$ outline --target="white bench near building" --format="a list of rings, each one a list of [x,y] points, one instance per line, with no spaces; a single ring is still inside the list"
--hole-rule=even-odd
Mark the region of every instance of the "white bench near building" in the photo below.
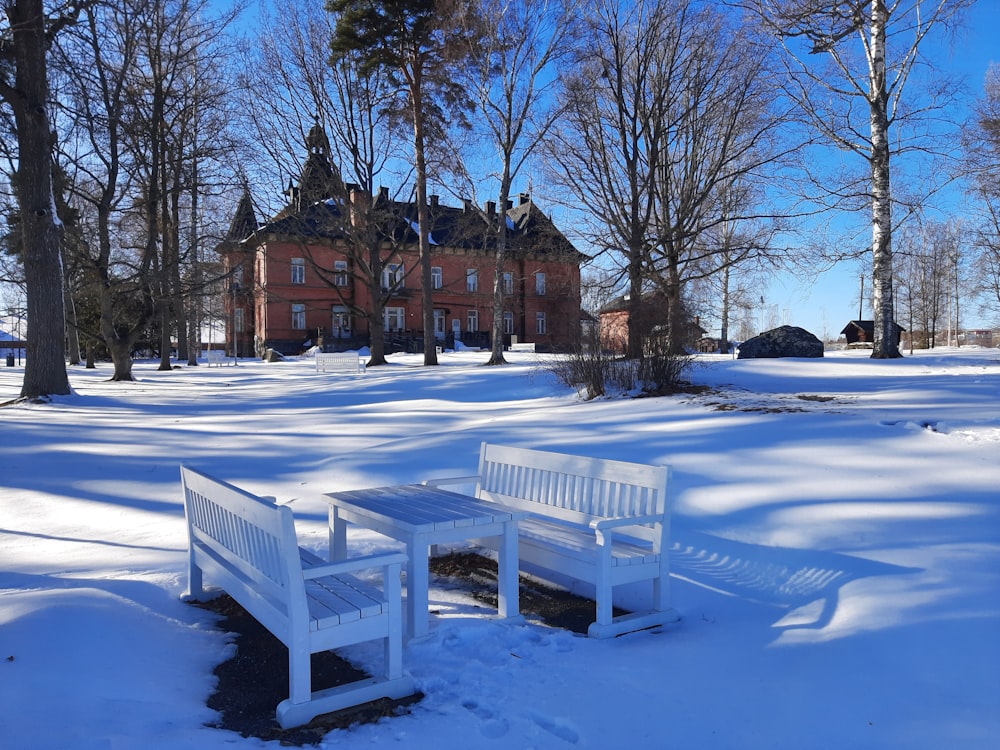
[[[342,352],[333,353],[317,352],[315,356],[316,372],[341,372],[354,374],[366,372],[363,358],[356,353]]]
[[[518,555],[522,571],[546,577],[542,570],[595,585],[596,619],[587,630],[591,637],[604,638],[677,621],[680,616],[670,607],[669,557],[669,509],[667,489],[670,468],[482,443],[478,475],[429,480],[424,483],[434,486],[475,482],[475,497],[529,513],[528,518],[519,522]],[[614,617],[612,602],[614,586],[648,580],[653,584],[652,608]],[[489,548],[490,539],[479,541]]]
[[[228,362],[224,350],[220,349],[209,349],[206,354],[207,364],[209,366],[215,365],[220,366]]]
[[[289,697],[277,705],[276,718],[283,728],[303,725],[319,715],[385,697],[399,699],[415,693],[413,680],[402,672],[401,566],[407,559],[403,553],[372,555],[330,563],[298,546],[292,510],[185,466],[180,467],[189,539],[189,587],[185,597],[196,600],[204,597],[204,575],[228,593],[289,649]],[[311,683],[311,654],[376,639],[384,639],[384,675],[314,692]],[[382,590],[351,575],[359,570],[382,567]]]

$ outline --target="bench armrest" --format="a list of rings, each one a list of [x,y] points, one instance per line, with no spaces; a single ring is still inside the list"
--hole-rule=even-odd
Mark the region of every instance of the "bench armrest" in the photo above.
[[[649,523],[663,522],[664,518],[663,514],[654,514],[656,515],[633,516],[602,519],[590,521],[589,527],[595,530],[602,530],[625,526],[639,525]]]
[[[408,559],[406,553],[382,553],[357,557],[331,562],[327,562],[303,568],[303,577],[307,580],[370,568],[395,564],[405,564]]]
[[[436,478],[422,481],[421,484],[427,486],[438,487],[453,484],[459,484],[475,482],[480,479],[479,475],[472,475],[470,476],[449,477],[443,478]]]

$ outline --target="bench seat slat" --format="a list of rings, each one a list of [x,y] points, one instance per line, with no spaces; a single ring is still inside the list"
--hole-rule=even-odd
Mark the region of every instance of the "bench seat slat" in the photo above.
[[[568,552],[582,558],[592,558],[597,550],[598,544],[593,532],[581,530],[562,524],[554,523],[537,518],[530,518],[519,523],[519,536],[539,544],[563,548]],[[617,539],[612,547],[611,566],[638,564],[652,564],[659,561],[659,555],[652,552],[650,548]]]
[[[310,629],[317,630],[339,624],[356,621],[366,617],[375,617],[384,613],[383,603],[377,592],[350,576],[343,575],[324,577],[305,582],[310,618]]]

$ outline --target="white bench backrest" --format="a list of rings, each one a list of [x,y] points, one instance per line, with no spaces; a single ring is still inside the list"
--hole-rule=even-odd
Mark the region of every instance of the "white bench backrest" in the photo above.
[[[183,465],[181,471],[187,521],[192,540],[232,570],[235,576],[249,589],[255,591],[290,617],[305,612],[305,595],[293,515],[289,507],[276,505],[231,485]]]
[[[531,504],[542,505],[546,514],[571,522],[586,524],[598,518],[662,515],[666,512],[666,496],[669,467],[593,458],[483,443],[481,450],[477,496],[531,511]]]
[[[317,371],[321,371],[329,369],[347,370],[360,372],[362,369],[362,363],[360,355],[353,353],[329,353],[317,352],[315,358]]]

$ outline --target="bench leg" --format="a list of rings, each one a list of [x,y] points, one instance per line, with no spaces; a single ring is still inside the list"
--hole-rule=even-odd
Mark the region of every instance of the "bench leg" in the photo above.
[[[407,633],[409,638],[415,638],[426,636],[429,630],[428,618],[429,576],[429,545],[425,539],[414,538],[407,541],[406,590]]]
[[[519,569],[517,521],[511,521],[504,524],[504,532],[501,538],[501,544],[498,557],[498,615],[503,618],[519,618],[519,582],[518,575]]]
[[[611,572],[612,542],[599,531],[597,532],[598,550],[597,569],[595,585],[596,613],[596,623],[600,626],[607,626],[612,623],[613,615],[613,588],[611,580]]]
[[[328,512],[329,524],[329,559],[332,561],[347,559],[346,527],[347,522],[339,516],[337,507],[331,505]]]
[[[204,593],[203,584],[203,574],[201,569],[195,563],[192,555],[189,554],[188,571],[188,586],[186,591],[183,595],[181,599],[198,601],[202,598]]]
[[[669,609],[671,600],[670,591],[669,578],[655,578],[653,581],[653,606],[656,611],[665,611]]]
[[[402,629],[401,584],[400,579],[401,567],[397,564],[387,566],[384,583],[385,597],[388,604],[388,633],[385,639],[385,676],[387,680],[394,680],[402,677],[403,672],[402,659]]]
[[[307,641],[298,642],[294,639],[288,649],[289,661],[289,702],[293,704],[307,703],[312,697],[311,682],[311,655],[309,651],[309,645]]]

